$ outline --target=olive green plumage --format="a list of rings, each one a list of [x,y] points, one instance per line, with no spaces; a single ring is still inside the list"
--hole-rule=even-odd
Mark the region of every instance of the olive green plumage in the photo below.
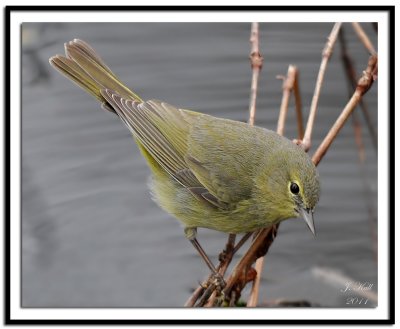
[[[57,69],[101,102],[104,108],[116,113],[131,131],[152,172],[151,192],[154,198],[161,207],[181,221],[185,225],[187,237],[194,238],[196,227],[203,227],[229,233],[243,233],[269,226],[287,218],[303,216],[313,233],[312,212],[318,201],[319,195],[319,181],[316,169],[309,157],[300,147],[272,131],[243,123],[214,117],[196,112],[180,109],[166,103],[154,100],[144,101],[122,84],[90,46],[81,40],[75,40],[65,45],[66,57],[58,55],[50,59],[50,63]]]

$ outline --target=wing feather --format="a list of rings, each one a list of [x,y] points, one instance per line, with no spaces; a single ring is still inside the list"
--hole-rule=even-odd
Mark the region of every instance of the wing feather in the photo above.
[[[154,101],[141,103],[131,100],[125,99],[111,90],[102,90],[102,95],[116,112],[121,119],[143,146],[162,168],[172,177],[186,188],[195,187],[202,187],[200,182],[188,167],[184,159],[183,151],[186,146],[186,144],[182,137],[183,133],[179,134],[179,129],[183,129],[184,125],[178,122],[177,118],[172,113],[170,118],[165,114],[160,114],[166,109]],[[171,134],[166,134],[161,123],[165,123],[173,125],[175,136],[181,136],[177,139],[173,139]],[[167,109],[172,112],[171,108]]]
[[[166,103],[154,100],[143,102],[127,99],[110,89],[103,89],[101,94],[130,130],[135,137],[151,156],[171,177],[177,181],[198,199],[205,202],[212,207],[226,210],[234,207],[237,202],[250,198],[253,184],[252,179],[244,180],[249,171],[255,168],[249,168],[247,159],[249,155],[255,159],[251,162],[257,166],[257,157],[260,157],[260,148],[256,147],[254,151],[248,149],[249,142],[254,142],[254,129],[243,123],[214,118],[207,115],[176,108]]]

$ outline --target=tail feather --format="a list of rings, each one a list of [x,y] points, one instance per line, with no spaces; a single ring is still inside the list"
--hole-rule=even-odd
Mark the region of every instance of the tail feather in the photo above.
[[[103,87],[94,80],[85,70],[80,67],[77,63],[70,59],[60,55],[56,55],[50,59],[50,63],[61,73],[77,84],[83,89],[89,93],[94,97],[100,101],[105,101],[101,94],[100,91]]]
[[[65,51],[68,57],[68,50],[69,46],[77,47],[79,49],[83,52],[90,58],[91,58],[96,62],[111,75],[115,78],[118,79],[118,78],[111,70],[102,59],[90,45],[84,41],[79,39],[73,39],[75,40],[69,42],[64,45],[65,47]]]
[[[123,84],[120,80],[89,45],[83,41],[76,39],[65,44],[65,48],[66,56],[58,55],[51,57],[49,61],[52,66],[98,100],[103,103],[103,107],[110,110],[106,100],[102,95],[100,91],[104,89],[109,89],[113,90],[125,98],[140,102],[144,101]]]

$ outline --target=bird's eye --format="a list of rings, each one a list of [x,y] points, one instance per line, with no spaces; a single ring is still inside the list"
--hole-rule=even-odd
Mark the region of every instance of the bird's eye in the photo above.
[[[290,187],[290,191],[294,194],[296,195],[298,194],[300,190],[298,185],[295,183],[291,183]]]

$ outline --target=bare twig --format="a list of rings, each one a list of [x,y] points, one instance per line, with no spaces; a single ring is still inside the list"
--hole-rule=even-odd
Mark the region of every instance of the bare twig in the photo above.
[[[204,291],[205,290],[203,286],[201,285],[200,284],[188,299],[185,303],[184,306],[185,307],[193,307]]]
[[[199,299],[197,305],[196,303],[195,307],[201,307],[205,305],[208,299],[214,291],[216,287],[214,284],[210,284],[204,292]]]
[[[225,249],[224,250],[220,255],[219,260],[220,260],[220,264],[218,266],[218,270],[219,274],[223,277],[224,276],[229,265],[230,264],[235,253],[235,244],[236,234],[229,234]],[[205,306],[210,307],[214,306],[217,295],[217,292],[214,290]]]
[[[288,106],[291,93],[294,87],[295,82],[296,70],[297,70],[295,66],[291,65],[289,65],[287,74],[286,78],[283,78],[282,89],[282,97],[279,117],[277,125],[277,133],[281,135],[285,134],[284,133],[284,128],[287,114],[288,110]]]
[[[369,38],[359,23],[355,22],[352,23],[353,28],[360,40],[371,55],[376,55],[377,53]]]
[[[359,80],[356,89],[351,98],[326,136],[312,157],[312,161],[317,165],[320,161],[330,146],[349,116],[356,107],[360,101],[362,96],[367,92],[372,85],[374,80],[376,79],[377,71],[377,56],[371,56],[369,60],[368,65],[362,76]]]
[[[266,243],[266,239],[272,238],[273,241],[275,234],[275,227],[273,226],[268,228],[260,230],[257,236],[253,241],[251,245],[245,254],[237,264],[230,275],[226,281],[226,285],[224,289],[225,296],[228,296],[232,289],[237,283],[238,279],[243,275],[244,270],[258,258],[266,254],[268,250],[271,243]]]
[[[357,85],[357,81],[356,74],[354,67],[353,62],[349,55],[347,51],[346,42],[343,30],[342,28],[339,35],[339,38],[341,46],[341,53],[342,59],[349,83],[349,98],[352,94]],[[372,122],[366,103],[361,99],[359,103],[365,120],[366,121],[374,148],[377,149],[377,135],[376,130]]]
[[[365,157],[365,148],[362,135],[362,128],[357,111],[352,111],[352,117],[353,127],[356,145],[357,145],[361,177],[363,182],[366,201],[369,217],[371,240],[373,243],[373,250],[376,261],[377,258],[377,243],[376,220],[376,215],[371,188],[366,170]],[[347,51],[346,42],[343,29],[342,29],[339,36],[344,67],[349,83],[348,82],[349,95],[351,96],[357,84],[356,75],[352,60]],[[370,133],[375,151],[377,148],[377,138],[375,129],[370,119],[368,110],[364,101],[361,98],[359,104],[363,111]]]
[[[259,48],[259,23],[252,23],[250,39],[251,47],[250,57],[252,70],[252,78],[249,111],[249,124],[254,125],[256,109],[256,101],[257,95],[259,74],[262,68],[263,62],[263,58],[260,53]],[[220,259],[220,263],[217,269],[222,276],[224,275],[235,253],[248,238],[251,235],[246,235],[239,241],[238,245],[234,247],[236,234],[229,234],[228,240],[224,254],[224,258]],[[208,306],[213,306],[217,295],[215,291],[213,291],[209,294],[209,290],[216,290],[211,286],[204,292],[200,302],[196,305],[201,306],[205,305]],[[185,304],[185,306],[193,306],[198,298],[200,298],[201,294],[204,290],[200,285],[190,297]],[[204,284],[208,284],[211,278],[210,275]],[[207,298],[210,297],[208,301],[204,298],[206,293],[208,294]]]
[[[245,254],[236,265],[229,276],[226,280],[226,285],[223,291],[224,296],[229,300],[229,305],[235,305],[237,299],[239,299],[241,291],[248,281],[254,281],[256,276],[256,271],[250,267],[257,259],[265,255],[275,238],[277,230],[277,226],[274,226],[260,230]],[[360,100],[363,94],[368,91],[377,75],[377,56],[372,56],[369,61],[368,66],[363,75],[358,82],[355,92],[337,120],[313,156],[312,160],[317,166],[320,161],[335,138],[346,120]],[[202,307],[207,301],[207,300],[213,292],[216,287],[210,283],[209,278],[206,287],[208,287],[197,305]],[[215,305],[215,298],[214,296],[208,305]],[[202,288],[198,288],[195,292],[199,297]],[[242,244],[243,239],[248,238],[248,234],[237,244]],[[219,272],[222,268],[221,265],[230,263],[222,263],[218,268]],[[237,251],[236,247],[233,247],[233,253]],[[251,301],[250,305],[255,304]],[[199,295],[196,291],[200,291]],[[256,291],[259,288],[255,287]]]
[[[288,106],[291,92],[294,91],[295,93],[295,98],[299,138],[302,138],[303,132],[301,104],[298,82],[298,72],[297,68],[293,65],[289,65],[288,69],[287,76],[283,78],[282,90],[283,90],[279,117],[277,127],[277,134],[283,135],[288,110]],[[257,306],[258,298],[261,276],[264,265],[264,255],[256,260],[255,267],[257,275],[253,283],[252,289],[249,296],[247,303],[247,307],[253,307]],[[275,236],[276,236],[279,225],[275,225]],[[267,240],[272,242],[272,236]]]
[[[354,134],[356,144],[358,151],[359,160],[362,165],[364,165],[365,161],[365,148],[362,136],[362,127],[360,122],[356,111],[355,110],[352,114],[352,119]]]
[[[252,44],[251,55],[252,65],[251,65],[253,72],[252,86],[252,90],[250,102],[250,111],[249,124],[254,125],[255,104],[255,100],[257,89],[255,91],[253,95],[253,84],[255,79],[258,79],[258,75],[262,67],[262,63],[263,59],[259,53],[258,44],[258,23],[253,23],[251,40]],[[260,283],[260,278],[264,262],[263,258],[257,260],[256,269],[257,275],[254,281],[252,293],[250,296],[253,296],[253,300],[250,300],[250,304],[251,302],[257,303],[258,295],[258,290]],[[257,81],[255,84],[255,88],[257,88]],[[252,100],[254,96],[254,104]]]
[[[262,68],[263,62],[263,58],[260,53],[259,46],[259,24],[254,22],[251,27],[250,44],[251,42],[251,51],[250,56],[252,72],[252,78],[250,98],[249,113],[249,118],[248,123],[253,126],[255,121],[256,107],[256,101],[257,97],[258,85],[259,74]],[[216,297],[216,293],[214,292],[206,306],[212,306]],[[229,261],[225,260],[224,264],[221,265],[221,269],[225,272],[229,264],[231,259]],[[231,237],[236,235],[230,235]]]
[[[353,96],[342,112],[337,121],[333,126],[328,134],[315,153],[312,159],[315,165],[318,165],[320,161],[333,141],[337,134],[363,94],[367,92],[376,78],[377,70],[377,60],[376,56],[372,56],[369,61],[367,69],[364,71],[364,75],[359,79],[358,84]],[[254,260],[263,255],[265,255],[274,240],[276,234],[276,230],[275,226],[261,230],[260,232],[247,252],[236,266],[231,275],[227,280],[227,284],[224,291],[227,296],[244,269],[254,262]]]
[[[282,98],[279,117],[277,127],[277,133],[283,136],[286,119],[287,114],[290,95],[294,88],[297,73],[297,69],[294,65],[289,65],[287,75],[286,77],[283,77],[282,90]],[[257,306],[261,276],[264,264],[264,256],[257,258],[255,265],[255,269],[257,274],[252,287],[247,303],[247,307],[253,307]],[[276,226],[275,230],[277,233],[278,226]]]
[[[196,303],[196,302],[202,295],[207,294],[210,298],[207,304],[203,299],[202,305],[206,304],[206,306],[213,306],[216,296],[215,289],[215,285],[210,288],[206,289],[203,287],[210,287],[213,276],[210,274],[204,282],[200,284],[184,304],[185,307],[193,307]],[[227,243],[224,251],[220,255],[220,263],[217,268],[219,274],[223,277],[234,255],[239,248],[234,245],[236,236],[235,234],[229,234]],[[200,302],[196,305],[199,306]],[[209,293],[210,289],[211,291],[210,295]]]
[[[247,233],[246,233],[237,244],[238,245],[235,245],[233,252],[233,254],[237,254],[236,253],[249,238],[253,233],[251,232]]]
[[[262,270],[264,266],[264,260],[265,260],[264,256],[260,257],[256,261],[255,265],[256,277],[253,282],[252,288],[247,302],[247,307],[256,307],[258,302],[259,291],[261,279]]]
[[[231,253],[227,252],[225,256],[230,256],[230,259],[228,258],[223,259],[217,268],[219,273],[224,276],[232,258],[236,253],[243,245],[253,233],[251,232],[245,234],[234,247]],[[184,306],[187,307],[193,307],[198,299],[204,291],[204,286],[208,285],[212,277],[210,274],[209,277],[201,284],[197,288],[189,298]],[[234,234],[230,234],[228,240],[227,247],[232,241],[232,236],[236,236]],[[228,249],[228,247],[225,248]]]
[[[230,299],[229,306],[231,307],[235,306],[236,297],[236,293],[234,290],[232,293],[231,301]]]
[[[326,44],[324,49],[322,53],[322,59],[312,100],[310,111],[306,128],[303,140],[301,144],[305,151],[309,150],[311,146],[311,139],[314,122],[317,110],[318,102],[323,81],[328,62],[331,56],[336,39],[342,23],[335,23],[335,24],[329,36]]]
[[[225,250],[221,253],[219,261],[223,262],[225,261],[227,257],[232,257],[234,253],[235,242],[236,238],[236,234],[229,234],[228,236],[228,240],[226,244]],[[219,267],[221,268],[225,266],[227,267],[227,265],[221,263]],[[222,274],[223,274],[226,272],[224,271]]]
[[[304,136],[303,120],[302,111],[302,105],[300,92],[299,83],[299,73],[297,67],[295,67],[294,82],[293,88],[295,101],[295,106],[297,119],[298,135],[298,140],[302,140]]]
[[[261,71],[263,63],[263,58],[260,53],[259,48],[259,30],[258,23],[252,23],[252,25],[250,41],[252,45],[250,59],[251,57],[252,76],[251,91],[249,113],[249,124],[254,126],[256,107],[256,99],[257,93],[259,72]],[[236,298],[235,294],[232,298]]]
[[[377,244],[376,215],[376,210],[374,204],[374,199],[370,184],[366,166],[365,161],[365,148],[362,136],[362,127],[356,111],[353,111],[352,116],[353,126],[356,144],[357,145],[358,153],[360,168],[360,172],[364,187],[363,189],[366,201],[366,205],[368,210],[370,229],[371,236],[371,240],[373,243],[373,251],[375,260],[377,260]]]
[[[252,23],[250,40],[251,44],[251,52],[250,56],[252,71],[251,94],[250,98],[249,113],[249,124],[252,125],[254,124],[256,109],[256,102],[258,83],[259,74],[262,68],[263,62],[263,58],[259,51],[259,23]]]

